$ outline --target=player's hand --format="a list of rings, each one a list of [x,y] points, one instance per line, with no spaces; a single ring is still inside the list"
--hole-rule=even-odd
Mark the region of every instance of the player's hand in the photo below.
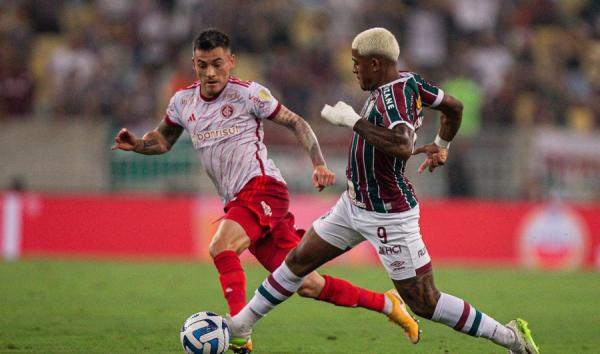
[[[320,191],[321,191],[326,187],[331,185],[335,183],[335,173],[330,170],[324,165],[317,165],[314,169],[312,178],[313,186]]]
[[[115,144],[110,149],[114,150],[118,149],[128,151],[133,151],[135,148],[138,140],[136,136],[125,128],[122,128],[116,136],[115,139]]]
[[[418,172],[421,173],[427,169],[431,172],[436,168],[445,164],[447,160],[448,156],[448,149],[439,146],[433,143],[431,143],[418,148],[414,150],[413,155],[422,153],[426,153],[427,157],[423,163],[418,167]]]
[[[333,124],[341,126],[346,126],[352,128],[361,117],[356,113],[352,107],[344,102],[340,101],[334,106],[325,105],[321,112],[321,116],[328,121]]]

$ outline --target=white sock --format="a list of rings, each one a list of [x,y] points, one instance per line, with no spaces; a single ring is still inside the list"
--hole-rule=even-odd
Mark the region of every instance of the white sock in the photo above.
[[[384,304],[383,313],[387,315],[390,315],[393,309],[393,304],[391,300],[386,296],[384,296]]]
[[[276,306],[286,300],[296,292],[303,282],[304,278],[295,275],[288,267],[284,261],[274,272],[265,279],[255,292],[255,294],[245,307],[233,318],[233,326],[232,331],[238,335],[248,333],[256,322]]]
[[[433,321],[445,324],[456,330],[473,336],[486,338],[508,349],[515,341],[514,333],[509,329],[484,313],[482,313],[465,301],[449,294],[442,293],[436,306],[432,319]]]

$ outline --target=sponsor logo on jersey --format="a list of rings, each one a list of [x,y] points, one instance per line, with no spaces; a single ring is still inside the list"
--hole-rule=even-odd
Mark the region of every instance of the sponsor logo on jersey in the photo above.
[[[233,106],[229,104],[226,104],[222,106],[220,111],[222,116],[225,118],[228,118],[232,116],[234,112],[234,110]]]
[[[366,203],[359,201],[355,199],[350,198],[351,203],[361,208],[366,209]]]
[[[425,247],[421,248],[423,249],[418,250],[418,258],[420,258],[426,255],[427,253],[427,251]]]
[[[200,142],[202,141],[222,138],[233,136],[241,133],[239,126],[236,125],[232,127],[206,131],[195,132],[191,134],[192,138],[195,142]]]
[[[391,85],[387,85],[389,86],[386,86],[382,89],[383,99],[385,105],[387,110],[394,109],[396,108],[392,94],[391,87]]]
[[[377,252],[381,255],[388,255],[397,254],[401,253],[401,247],[397,245],[395,246],[379,246],[379,251]]]
[[[265,89],[261,89],[258,93],[258,97],[261,101],[265,101],[267,102],[271,100],[272,98],[271,94]]]
[[[250,96],[250,100],[261,110],[265,110],[264,109],[266,106],[266,102],[260,99],[259,97],[255,96]]]
[[[188,117],[187,121],[190,122],[196,121],[196,117],[194,113],[193,113]]]
[[[404,265],[405,263],[405,261],[396,261],[392,263],[391,262],[390,266],[392,269],[392,271],[397,271],[405,269]]]
[[[242,97],[240,93],[237,91],[233,90],[226,93],[225,98],[234,102],[240,100]]]

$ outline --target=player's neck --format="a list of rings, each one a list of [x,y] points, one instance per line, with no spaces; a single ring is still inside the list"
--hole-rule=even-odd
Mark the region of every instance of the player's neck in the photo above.
[[[382,76],[377,85],[377,87],[383,86],[400,78],[400,74],[396,68],[394,65],[394,67],[390,66],[391,67],[386,68],[382,74]]]

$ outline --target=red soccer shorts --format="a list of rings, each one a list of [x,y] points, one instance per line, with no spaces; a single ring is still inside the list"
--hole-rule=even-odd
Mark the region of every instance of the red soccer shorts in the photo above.
[[[287,254],[299,243],[304,230],[296,230],[294,215],[288,211],[289,205],[289,195],[286,185],[269,176],[259,176],[251,179],[236,196],[236,197],[225,206],[225,219],[233,220],[242,226],[251,240],[249,250],[268,271],[272,272],[283,262]]]

